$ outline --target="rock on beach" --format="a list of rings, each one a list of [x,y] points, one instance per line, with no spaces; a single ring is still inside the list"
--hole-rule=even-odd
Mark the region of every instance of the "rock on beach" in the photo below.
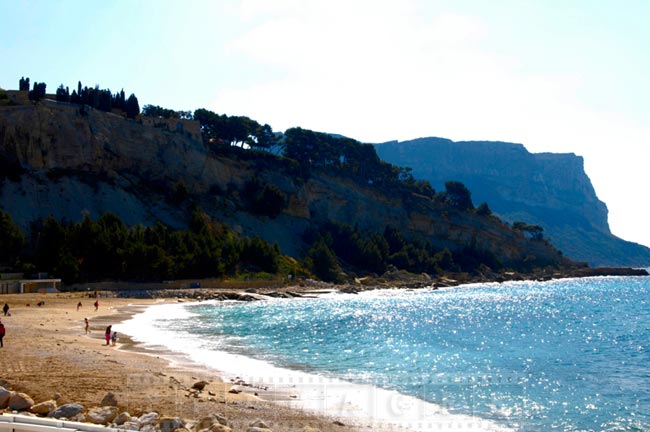
[[[117,399],[115,395],[111,392],[108,392],[104,397],[101,402],[101,406],[117,406]]]
[[[75,403],[68,403],[70,404],[65,404],[58,407],[53,411],[49,413],[49,417],[70,419],[76,416],[81,413],[85,409],[82,405]]]
[[[86,420],[92,423],[97,424],[101,424],[106,425],[111,422],[117,417],[118,413],[118,408],[114,406],[103,406],[99,407],[91,408],[86,415]]]
[[[55,400],[48,400],[34,405],[30,408],[30,412],[41,415],[47,415],[55,409],[57,408],[57,404]]]
[[[9,403],[9,400],[13,392],[12,392],[8,390],[3,387],[0,387],[0,409],[3,409],[7,407]]]
[[[8,408],[12,410],[21,411],[27,410],[31,408],[34,404],[33,399],[28,395],[24,393],[14,393],[10,396],[9,401]]]

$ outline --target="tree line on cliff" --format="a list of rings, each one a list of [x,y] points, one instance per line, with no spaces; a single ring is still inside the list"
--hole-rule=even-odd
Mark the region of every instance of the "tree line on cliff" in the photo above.
[[[128,118],[135,118],[140,112],[139,101],[133,92],[127,99],[123,89],[119,92],[113,94],[110,89],[100,89],[98,84],[94,87],[83,86],[80,80],[76,89],[70,93],[69,88],[62,84],[56,89],[55,97],[57,102],[61,102],[89,106],[100,111],[111,112],[113,109],[123,111]],[[34,82],[33,89],[30,90],[30,78],[21,77],[19,84],[19,90],[29,92],[29,99],[33,101],[37,102],[46,96],[46,84],[42,83]]]
[[[343,282],[346,275],[382,274],[391,269],[435,275],[457,272],[476,273],[487,269],[497,272],[505,268],[495,255],[467,246],[461,250],[437,249],[428,241],[418,238],[410,238],[395,227],[387,226],[383,232],[364,231],[355,226],[332,222],[308,229],[304,234],[305,252],[298,260],[281,254],[277,244],[271,244],[258,237],[248,238],[236,234],[226,225],[212,219],[196,207],[191,214],[187,229],[174,229],[159,222],[149,227],[138,225],[129,228],[114,214],[106,213],[94,221],[86,214],[80,222],[60,222],[50,216],[33,222],[27,235],[20,230],[8,214],[0,209],[0,262],[14,270],[28,273],[45,272],[63,279],[65,283],[86,282],[110,279],[119,280],[158,281],[176,279],[219,277],[235,277],[243,274],[288,275],[313,277],[332,282]],[[535,263],[517,265],[513,270],[530,271]]]

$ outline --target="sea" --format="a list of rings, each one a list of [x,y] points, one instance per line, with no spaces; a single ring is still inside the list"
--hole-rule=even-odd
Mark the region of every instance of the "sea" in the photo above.
[[[352,294],[327,294],[312,298],[250,302],[203,302],[164,304],[152,307],[115,327],[149,348],[181,354],[189,361],[227,379],[239,377],[257,388],[283,390],[287,396],[282,403],[338,418],[356,419],[376,430],[385,425],[413,431],[650,431],[650,277],[599,277],[546,281],[475,284],[443,289],[385,289]]]

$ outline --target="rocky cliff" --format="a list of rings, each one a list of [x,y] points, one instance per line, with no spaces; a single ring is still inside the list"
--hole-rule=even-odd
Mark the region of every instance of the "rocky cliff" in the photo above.
[[[475,203],[487,202],[492,210],[508,222],[521,221],[542,226],[545,234],[569,257],[575,260],[588,262],[593,265],[618,265],[647,266],[650,262],[650,248],[616,238],[609,230],[606,205],[598,199],[590,180],[584,170],[583,159],[573,154],[530,153],[520,144],[497,142],[459,142],[438,138],[422,138],[410,141],[392,142],[376,145],[378,156],[391,163],[411,167],[416,178],[428,180],[437,189],[444,187],[444,183],[449,180],[462,181],[470,190]]]
[[[80,112],[78,108],[46,102],[42,104],[0,108],[0,165],[4,168],[0,178],[0,205],[26,231],[33,220],[50,214],[59,219],[79,221],[85,213],[96,219],[103,212],[112,211],[128,224],[151,224],[159,220],[173,227],[186,227],[190,206],[199,205],[210,215],[227,223],[239,233],[250,236],[256,235],[272,242],[277,241],[285,254],[300,256],[304,251],[303,235],[306,229],[330,221],[356,225],[363,229],[382,231],[388,225],[398,226],[409,235],[426,238],[436,246],[456,250],[467,248],[493,254],[506,265],[517,262],[559,263],[564,261],[558,251],[546,242],[527,239],[523,234],[512,230],[498,219],[452,209],[423,196],[392,195],[371,184],[351,180],[320,170],[307,177],[296,176],[293,162],[271,155],[242,151],[219,156],[202,143],[185,134],[143,125],[136,121],[96,111]],[[276,185],[288,198],[288,204],[276,218],[254,215],[246,201],[246,183],[253,178],[262,183]]]

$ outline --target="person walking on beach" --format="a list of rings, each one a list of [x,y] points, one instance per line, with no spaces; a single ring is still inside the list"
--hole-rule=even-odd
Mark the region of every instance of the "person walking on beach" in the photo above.
[[[98,309],[99,303],[97,299],[94,303],[95,309],[96,312]]]
[[[6,302],[3,307],[3,310],[4,316],[7,316],[9,311],[9,306]]]
[[[77,311],[80,311],[78,310],[82,307],[82,303],[80,302],[78,302],[77,307]]]
[[[3,348],[3,340],[6,331],[3,323],[1,321],[0,324],[0,348]]]
[[[111,342],[113,347],[114,346],[116,345],[117,337],[117,332],[113,332],[111,338]]]
[[[110,342],[112,330],[112,325],[109,325],[106,329],[105,334],[106,346],[110,345]]]
[[[89,323],[88,318],[84,318],[85,326],[85,334],[87,335],[89,332]]]

